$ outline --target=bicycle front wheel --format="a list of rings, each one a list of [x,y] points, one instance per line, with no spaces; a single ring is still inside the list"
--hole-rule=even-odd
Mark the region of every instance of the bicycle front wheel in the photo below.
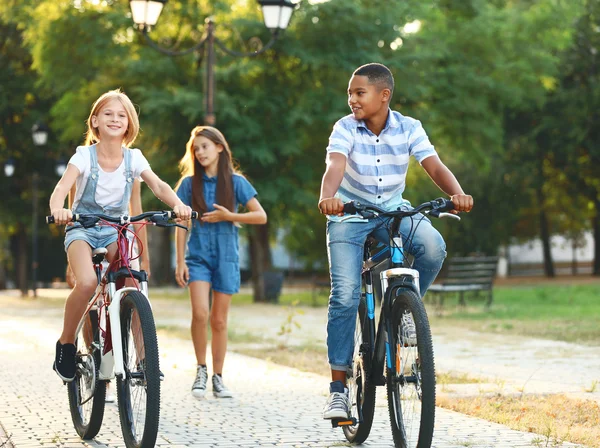
[[[91,439],[97,435],[101,427],[103,419],[105,406],[106,382],[98,380],[99,367],[101,358],[98,322],[98,315],[96,310],[91,310],[85,317],[84,323],[76,336],[76,375],[74,380],[68,384],[68,395],[70,411],[75,430],[82,439]]]
[[[391,320],[392,334],[388,336],[391,367],[387,369],[387,390],[390,421],[395,446],[403,448],[429,448],[432,442],[435,414],[435,375],[433,351],[430,328],[425,308],[421,299],[414,291],[398,287],[395,292]],[[416,341],[414,341],[414,332],[410,338],[406,336],[406,327],[410,326],[411,317],[416,331]]]
[[[374,341],[371,340],[367,318],[366,300],[363,293],[359,306],[354,339],[354,351],[352,365],[352,371],[348,374],[347,383],[351,405],[351,416],[356,419],[357,424],[353,426],[344,426],[343,430],[346,438],[350,443],[361,444],[366,440],[370,433],[373,421],[375,405],[376,387],[371,381],[370,354]]]
[[[120,309],[121,331],[125,376],[117,379],[117,389],[119,413],[124,440],[127,448],[137,448],[154,447],[157,437],[160,407],[160,377],[158,347],[155,325],[150,305],[147,298],[140,292],[132,291],[122,299]]]

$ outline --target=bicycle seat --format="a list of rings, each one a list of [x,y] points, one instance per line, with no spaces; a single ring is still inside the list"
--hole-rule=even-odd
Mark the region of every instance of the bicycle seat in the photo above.
[[[92,260],[94,264],[99,264],[100,262],[101,264],[104,259],[107,252],[107,248],[102,247],[100,248],[93,249],[92,254]]]

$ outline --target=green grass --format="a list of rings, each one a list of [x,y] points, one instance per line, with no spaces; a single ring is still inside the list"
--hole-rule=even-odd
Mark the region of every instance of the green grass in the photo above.
[[[430,303],[427,307],[433,324],[461,325],[479,331],[519,334],[544,338],[596,344],[600,343],[600,328],[597,324],[600,313],[600,284],[588,284],[586,285],[560,286],[525,286],[499,287],[494,289],[494,299],[491,309],[486,310],[481,299],[480,301],[466,297],[467,308],[459,307],[456,298],[447,297],[441,314],[433,312],[434,305]]]
[[[308,289],[305,291],[283,294],[279,298],[279,304],[282,305],[315,306],[319,307],[326,306],[328,302],[328,294],[321,292],[313,298],[312,290]],[[175,290],[157,288],[150,290],[153,298],[173,300],[189,300],[189,294],[187,289]],[[248,305],[253,303],[253,296],[250,294],[235,294],[232,299],[232,305]]]

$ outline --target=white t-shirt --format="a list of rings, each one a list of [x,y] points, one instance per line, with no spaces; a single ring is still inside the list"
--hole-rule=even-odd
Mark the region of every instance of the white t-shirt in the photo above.
[[[115,171],[111,172],[105,172],[99,165],[99,177],[96,190],[95,199],[96,203],[101,207],[112,206],[117,206],[121,204],[125,187],[126,178],[125,165],[125,157],[123,157],[123,161]],[[79,146],[69,162],[79,169],[80,174],[77,178],[76,183],[76,193],[73,205],[73,211],[79,203],[91,172],[90,146]],[[131,153],[131,169],[133,174],[133,178],[139,178],[143,171],[150,169],[149,163],[139,149],[130,149]]]

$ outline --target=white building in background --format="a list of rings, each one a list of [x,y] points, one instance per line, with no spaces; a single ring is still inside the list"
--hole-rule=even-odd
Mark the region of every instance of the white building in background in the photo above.
[[[303,263],[298,261],[293,255],[289,253],[285,246],[283,241],[285,234],[285,230],[280,228],[277,232],[277,237],[275,242],[271,246],[271,252],[273,267],[278,270],[300,270],[304,269]],[[247,238],[239,238],[239,245],[240,267],[243,271],[250,269],[248,242]],[[324,249],[324,254],[326,253]]]
[[[583,266],[578,266],[578,273],[582,274],[591,272],[589,265],[594,259],[594,240],[592,232],[585,232],[581,247],[574,249],[572,244],[572,240],[560,235],[551,236],[551,252],[555,268],[559,270],[557,264],[563,264],[558,273],[562,273],[566,274],[570,273],[570,265],[574,260],[579,264],[583,264]],[[543,265],[543,251],[541,239],[537,238],[521,244],[511,244],[508,248],[508,252],[506,260],[509,265],[510,263],[511,273],[519,271],[519,265]],[[501,271],[498,275],[502,275]],[[533,272],[526,272],[533,274]]]

